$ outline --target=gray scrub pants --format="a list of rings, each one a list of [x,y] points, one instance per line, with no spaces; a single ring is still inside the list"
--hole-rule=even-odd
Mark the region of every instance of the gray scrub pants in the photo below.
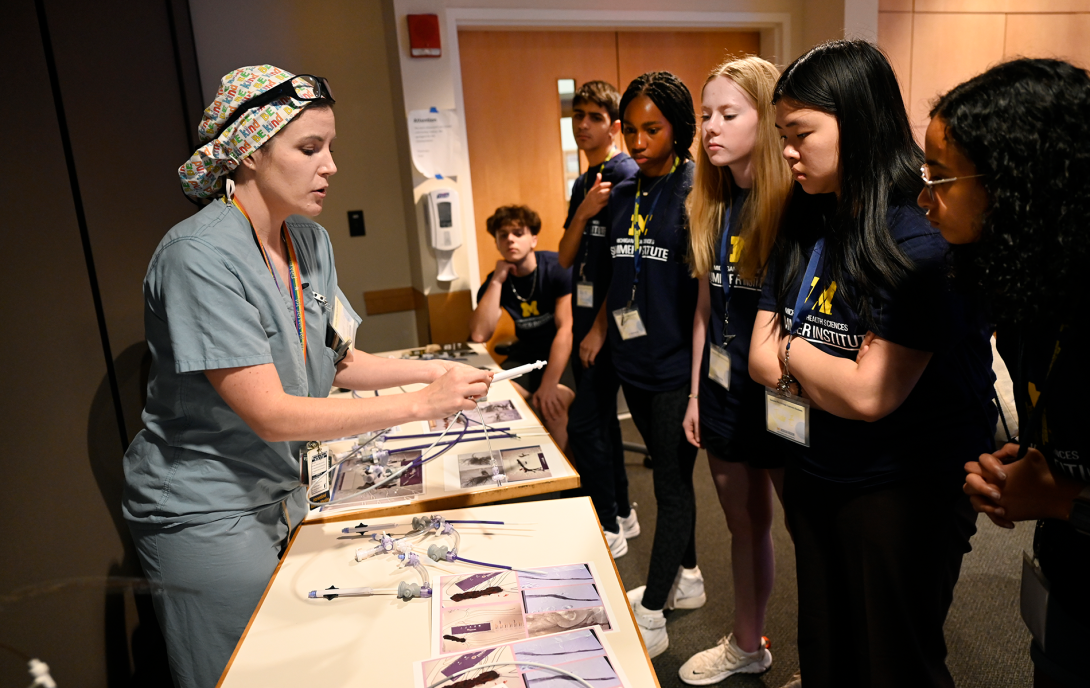
[[[289,535],[284,503],[275,503],[254,512],[197,525],[185,525],[168,528],[130,522],[129,526],[146,576],[158,589],[153,596],[156,613],[166,641],[170,666],[175,685],[179,688],[213,688],[221,676],[274,571]],[[285,503],[294,529],[305,514],[303,490],[295,490]]]

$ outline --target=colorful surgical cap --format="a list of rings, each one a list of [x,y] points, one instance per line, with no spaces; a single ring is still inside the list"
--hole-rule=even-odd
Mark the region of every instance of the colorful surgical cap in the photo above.
[[[225,131],[219,130],[241,104],[294,77],[292,73],[270,65],[238,68],[223,77],[215,98],[205,111],[199,126],[199,139],[203,145],[178,169],[184,193],[193,198],[212,198],[218,195],[223,185],[223,178],[239,166],[240,162],[253,153],[303,110],[305,103],[286,96],[259,107],[248,110]]]

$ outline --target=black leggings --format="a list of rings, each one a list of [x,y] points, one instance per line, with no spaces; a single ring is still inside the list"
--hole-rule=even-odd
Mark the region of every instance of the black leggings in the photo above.
[[[665,392],[652,392],[622,382],[627,403],[633,419],[645,442],[653,463],[654,490],[657,504],[657,516],[647,583],[642,603],[645,608],[656,611],[663,608],[680,566],[691,568],[696,566],[695,537],[696,510],[693,483],[693,472],[698,449],[686,440],[682,424],[688,401],[688,384],[681,388]]]
[[[798,650],[807,688],[954,688],[954,683],[944,661],[947,653],[943,629],[964,554],[970,550],[969,540],[975,531],[976,515],[961,488],[961,476],[926,475],[923,468],[919,477],[867,489],[840,486],[808,476],[789,461],[784,488],[784,506],[795,544],[798,587]]]

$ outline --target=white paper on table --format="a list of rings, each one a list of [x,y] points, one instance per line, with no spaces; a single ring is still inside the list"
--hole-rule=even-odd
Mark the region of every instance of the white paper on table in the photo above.
[[[604,594],[601,579],[592,563],[573,564],[508,570],[482,569],[469,573],[440,576],[433,586],[432,607],[431,651],[433,656],[478,651],[488,646],[598,625],[606,632],[617,629],[616,617]],[[478,597],[456,600],[454,594],[482,594]],[[512,566],[514,562],[488,562]]]
[[[595,681],[595,685],[605,688],[619,688],[631,685],[600,626],[593,626],[492,646],[461,654],[455,654],[414,662],[414,687],[423,688],[461,670],[491,664],[523,661],[551,665]],[[530,679],[534,685],[570,686],[570,680],[557,673],[526,666],[521,667],[513,664],[463,673],[459,680],[475,679],[484,671],[495,671],[500,677],[483,685],[491,687],[524,688]]]
[[[457,154],[460,148],[456,139],[455,128],[457,121],[457,113],[453,110],[439,110],[433,108],[429,110],[413,110],[409,112],[408,125],[412,159],[415,167],[426,177],[432,178],[456,176],[456,168]]]

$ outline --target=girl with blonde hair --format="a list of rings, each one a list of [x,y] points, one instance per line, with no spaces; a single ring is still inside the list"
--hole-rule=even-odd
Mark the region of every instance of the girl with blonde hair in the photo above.
[[[711,648],[692,656],[679,670],[680,679],[691,685],[714,684],[735,673],[762,673],[770,667],[772,659],[762,635],[766,606],[775,576],[771,534],[773,485],[782,486],[783,459],[775,438],[763,429],[762,385],[752,382],[748,370],[749,347],[764,270],[774,242],[791,185],[789,170],[781,154],[772,99],[779,73],[775,66],[758,57],[750,56],[723,63],[710,72],[702,91],[701,138],[692,193],[689,197],[691,271],[700,282],[693,326],[690,397],[683,424],[689,443],[707,450],[710,468],[731,534],[731,554],[735,596],[734,631]]]

